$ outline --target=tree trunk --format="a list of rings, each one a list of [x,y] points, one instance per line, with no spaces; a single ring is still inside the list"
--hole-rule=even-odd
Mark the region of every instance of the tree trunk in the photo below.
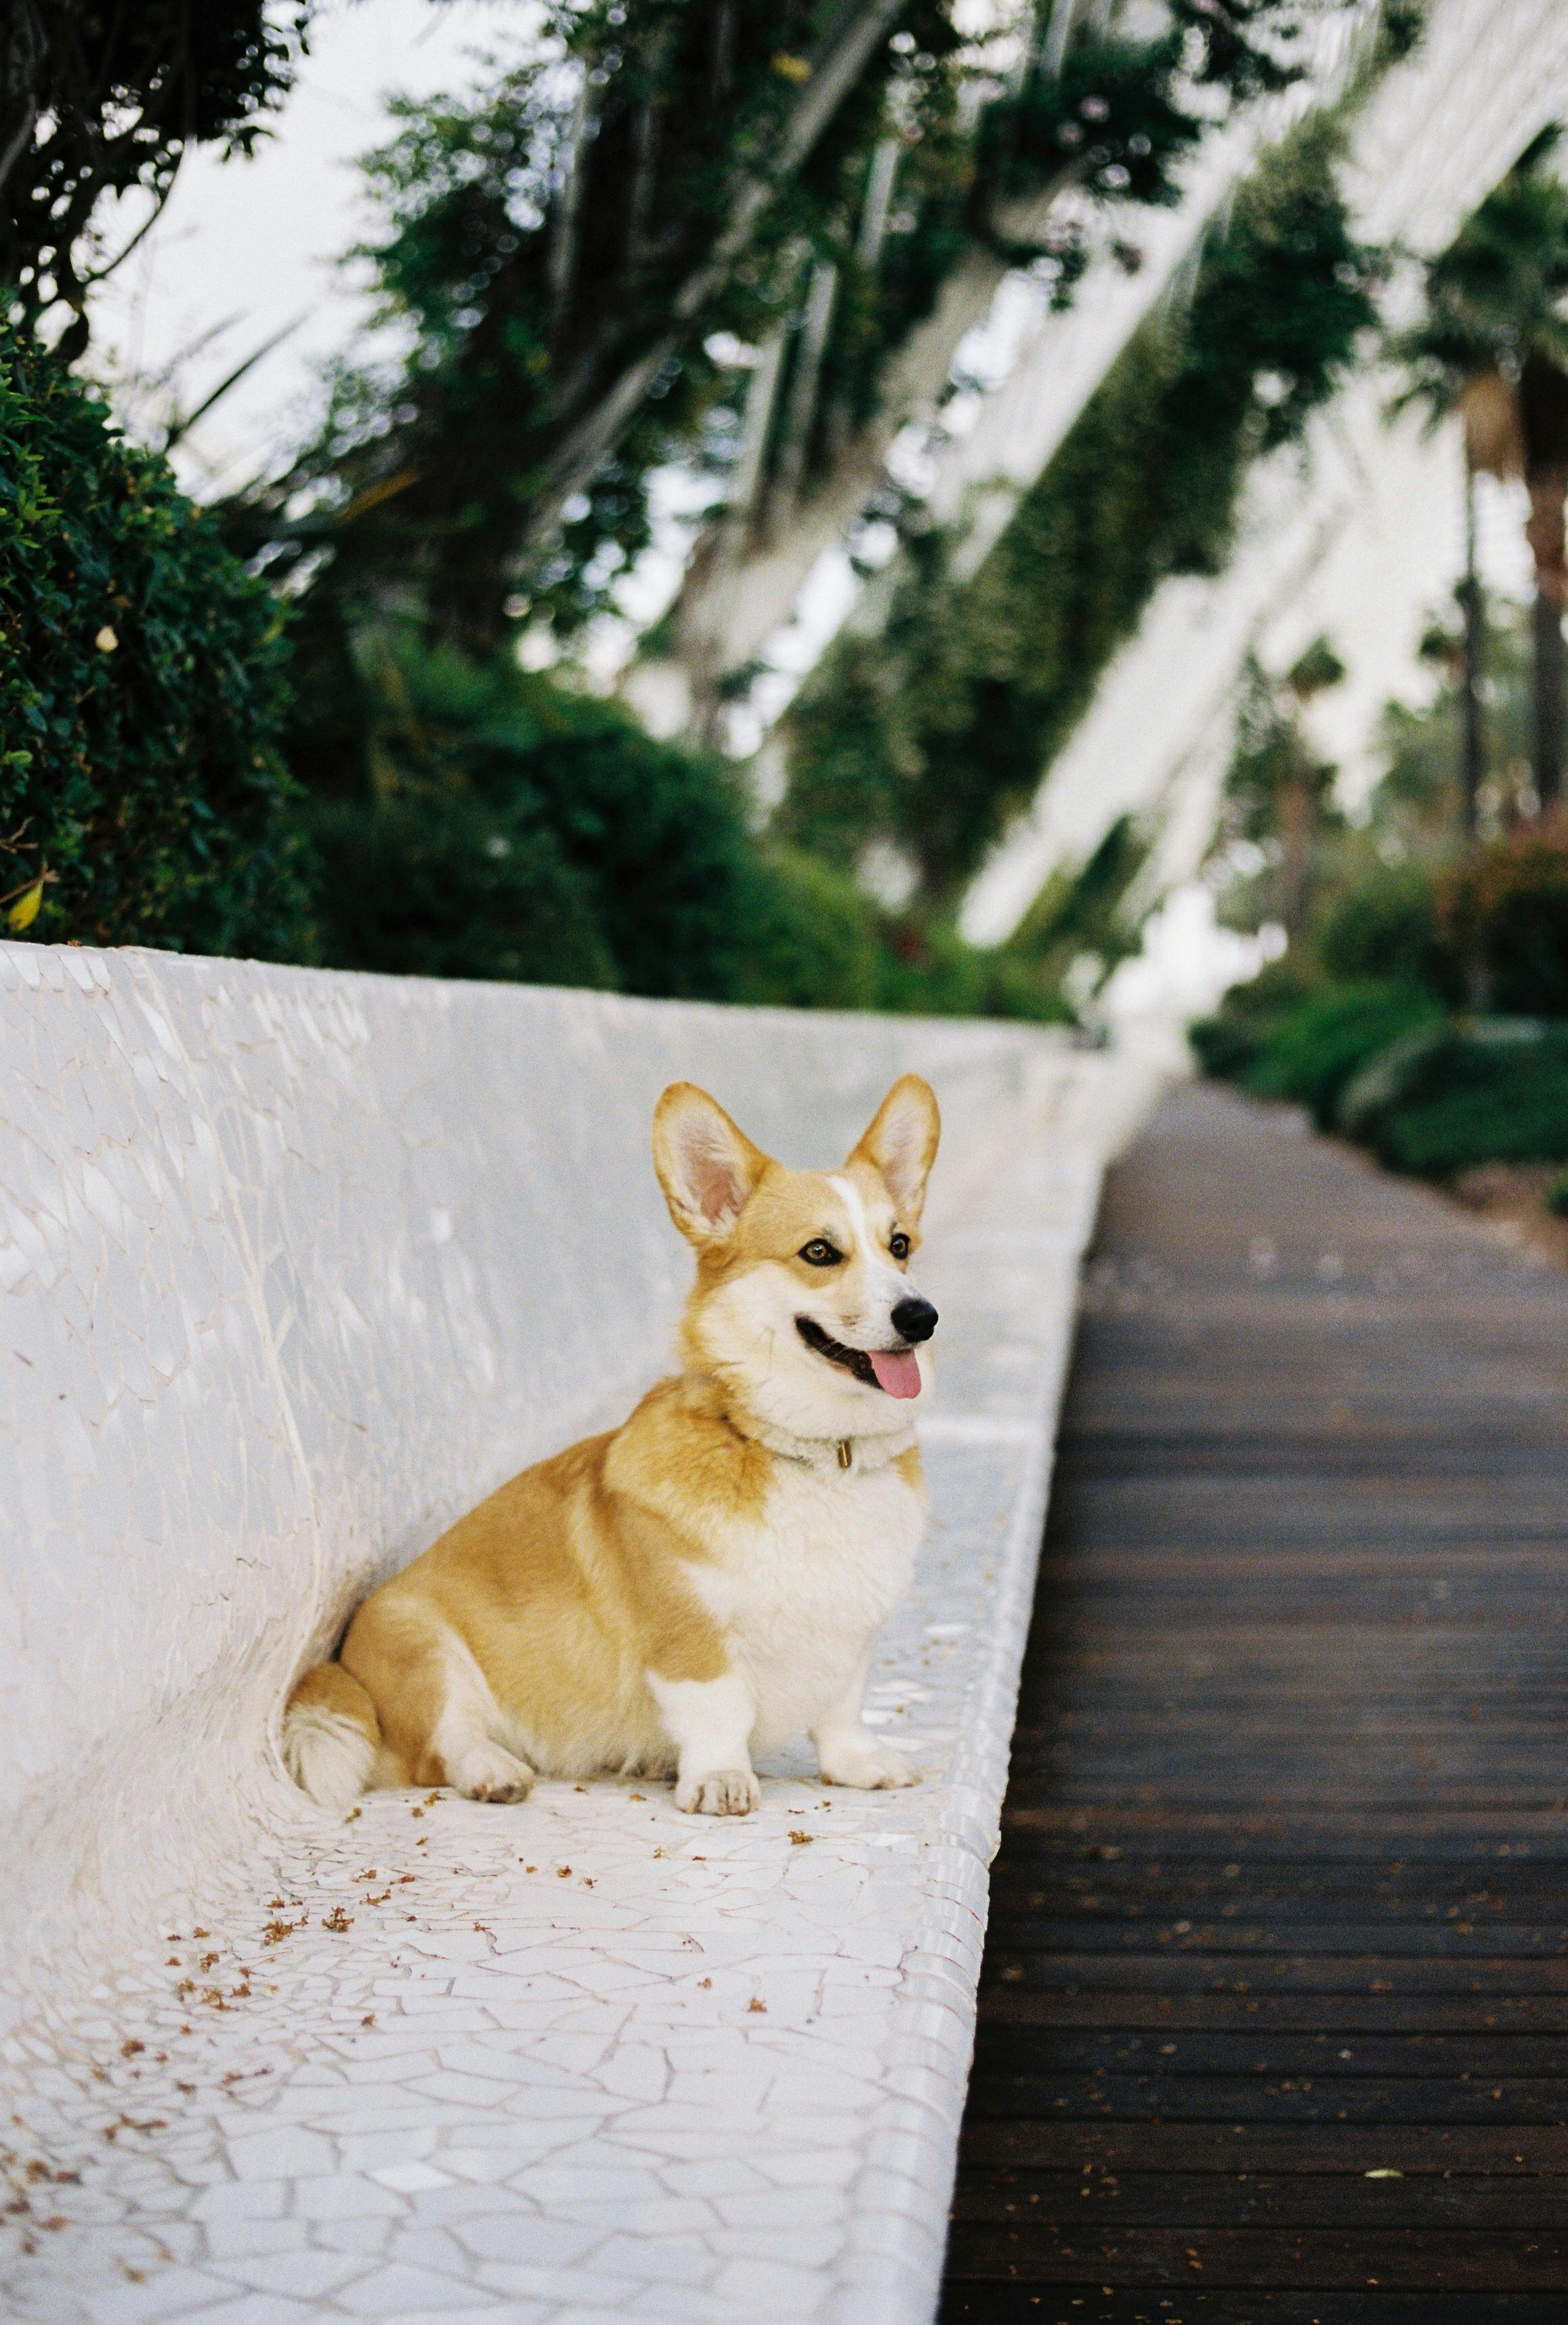
[[[1283,848],[1282,880],[1282,912],[1288,941],[1294,946],[1305,931],[1314,804],[1310,772],[1304,764],[1299,764],[1281,786],[1278,814]]]
[[[1568,471],[1555,465],[1537,468],[1529,477],[1531,511],[1526,531],[1536,566],[1536,593],[1534,612],[1534,780],[1541,813],[1555,808],[1562,792],[1564,732],[1564,655],[1562,625],[1564,603],[1568,597],[1568,562],[1565,559],[1565,496],[1568,492]]]
[[[1540,812],[1545,815],[1556,806],[1561,795],[1563,751],[1563,720],[1564,660],[1561,603],[1545,588],[1538,588],[1534,604],[1534,700],[1533,773]]]
[[[820,259],[813,264],[796,338],[794,367],[785,407],[775,479],[769,498],[768,532],[781,532],[793,509],[803,478],[818,402],[818,388],[837,287],[838,269],[830,262]]]
[[[1463,835],[1467,844],[1474,843],[1479,829],[1479,800],[1484,764],[1484,741],[1481,721],[1480,692],[1484,656],[1484,607],[1477,560],[1475,470],[1466,459],[1466,563],[1461,592],[1464,630],[1461,682],[1462,755],[1461,775],[1461,816]]]
[[[905,0],[863,0],[844,11],[812,60],[811,71],[768,154],[740,172],[728,190],[726,221],[705,258],[693,267],[668,299],[668,324],[641,353],[613,365],[608,376],[591,391],[543,464],[539,491],[521,529],[523,550],[539,545],[555,525],[566,501],[590,480],[642,407],[660,374],[703,311],[727,284],[765,210],[801,169],[891,30]]]
[[[1564,728],[1563,614],[1568,597],[1568,557],[1565,553],[1565,497],[1568,494],[1568,376],[1545,356],[1532,349],[1520,367],[1517,394],[1530,509],[1526,533],[1535,562],[1536,594],[1534,618],[1535,672],[1534,775],[1539,810],[1544,815],[1556,807],[1562,790]]]

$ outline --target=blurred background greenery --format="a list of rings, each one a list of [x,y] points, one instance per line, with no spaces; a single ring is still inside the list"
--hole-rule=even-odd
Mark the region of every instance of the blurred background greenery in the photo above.
[[[361,170],[366,318],[283,449],[198,506],[175,478],[182,445],[249,363],[134,439],[95,380],[95,286],[125,256],[117,204],[155,215],[192,147],[246,153],[286,113],[320,10],[232,0],[105,17],[82,0],[17,0],[0,42],[0,914],[32,940],[145,944],[392,973],[553,982],[746,1003],[1017,1016],[1103,1035],[1106,981],[1144,942],[1154,830],[1130,810],[1050,871],[1005,940],[967,940],[960,908],[1168,584],[1225,573],[1257,464],[1292,456],[1353,375],[1461,435],[1469,480],[1517,478],[1532,581],[1526,604],[1489,593],[1474,563],[1431,618],[1417,700],[1385,713],[1376,789],[1353,798],[1314,736],[1352,641],[1325,634],[1281,670],[1249,662],[1235,702],[1235,745],[1202,877],[1224,922],[1269,961],[1192,1030],[1202,1069],[1296,1103],[1393,1167],[1446,1178],[1484,1162],[1568,1163],[1568,843],[1562,819],[1568,457],[1568,203],[1556,132],[1537,135],[1448,246],[1420,266],[1358,237],[1342,163],[1359,107],[1422,39],[1420,7],[1320,0],[1042,0],[976,26],[944,0],[601,0],[548,9],[456,93],[399,99]],[[1196,156],[1273,102],[1276,118],[1040,471],[974,555],[966,522],[939,521],[886,458],[914,372],[951,393],[954,352],[1007,283],[1061,310],[1144,263],[1129,222],[1181,206]],[[756,757],[736,750],[731,713],[757,676],[735,615],[827,511],[887,536],[864,618],[840,626]],[[701,504],[683,589],[640,637],[635,671],[681,670],[683,715],[655,733],[582,652],[660,533],[660,490],[678,474]],[[1306,37],[1340,14],[1355,22],[1350,69],[1319,89]],[[1381,293],[1393,268],[1415,287],[1388,327]]]

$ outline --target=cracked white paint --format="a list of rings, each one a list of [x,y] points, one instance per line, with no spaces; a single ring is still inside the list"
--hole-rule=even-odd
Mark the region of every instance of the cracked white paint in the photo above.
[[[925,2318],[934,2302],[994,1840],[1076,1270],[1104,1162],[1146,1095],[1139,1071],[1018,1028],[756,1013],[16,945],[0,949],[0,2042],[13,2208],[0,2218],[5,2314],[47,2325],[279,2325],[311,2319],[883,2323]],[[764,1763],[764,1807],[743,1823],[681,1817],[662,1786],[544,1783],[520,1807],[383,1794],[341,1827],[311,1810],[276,1764],[275,1717],[295,1670],[330,1641],[355,1600],[507,1473],[623,1410],[663,1363],[689,1262],[665,1218],[646,1153],[651,1105],[665,1080],[697,1079],[786,1161],[835,1161],[897,1071],[914,1067],[935,1082],[949,1123],[922,1271],[943,1312],[942,1402],[925,1428],[934,1514],[915,1589],[877,1653],[874,1711],[929,1773],[913,1794],[828,1792],[802,1753]]]

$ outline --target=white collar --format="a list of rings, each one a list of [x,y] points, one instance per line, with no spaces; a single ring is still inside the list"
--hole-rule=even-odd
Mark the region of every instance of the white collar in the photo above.
[[[886,1468],[916,1446],[914,1424],[893,1432],[827,1439],[804,1437],[774,1428],[747,1414],[744,1425],[731,1413],[731,1424],[741,1434],[756,1440],[775,1454],[822,1472],[873,1472]]]

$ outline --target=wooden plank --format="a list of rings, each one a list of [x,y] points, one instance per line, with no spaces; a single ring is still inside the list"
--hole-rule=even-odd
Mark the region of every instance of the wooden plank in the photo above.
[[[1073,2171],[970,2170],[960,2176],[953,2204],[953,2219],[1004,2227],[1037,2224],[1064,2230],[1167,2226],[1177,2221],[1192,2228],[1263,2226],[1307,2228],[1464,2227],[1495,2229],[1568,2229],[1568,2180],[1521,2174],[1485,2176],[1430,2173],[1376,2179],[1364,2175],[1121,2172],[1081,2165]]]
[[[1184,2223],[1067,2229],[960,2221],[952,2235],[952,2270],[965,2278],[1009,2277],[1055,2284],[1190,2285],[1196,2275],[1216,2284],[1251,2289],[1300,2286],[1305,2271],[1323,2289],[1377,2287],[1455,2291],[1556,2291],[1568,2287],[1568,2237],[1561,2230],[1378,2229],[1335,2225],[1330,2229],[1206,2228]]]
[[[1138,1992],[1289,1993],[1425,1996],[1568,1996],[1568,1959],[1441,1961],[1371,1954],[1313,1957],[1300,1953],[1239,1958],[1175,1950],[1165,1953],[1112,1955],[1071,1952],[999,1956],[989,1965],[989,1976],[1042,1991],[1057,1988]]]
[[[1555,2126],[1351,2126],[1330,2128],[1281,2123],[1211,2125],[1143,2120],[1114,2123],[977,2118],[965,2128],[963,2169],[1097,2169],[1277,2174],[1301,2172],[1358,2180],[1372,2170],[1397,2169],[1407,2176],[1419,2172],[1568,2177],[1568,2128]]]
[[[1568,1279],[1499,1255],[1465,1217],[1222,1094],[1199,1088],[1174,1098],[1109,1182],[1067,1409],[997,1864],[943,2320],[1101,2325],[1563,2325],[1568,2274]]]
[[[1561,2292],[1545,2293],[1336,2289],[1329,2292],[1276,2288],[1263,2293],[1231,2290],[1193,2280],[1174,2298],[1164,2297],[1157,2287],[1129,2290],[1080,2283],[1054,2293],[1024,2283],[975,2282],[953,2278],[945,2289],[939,2325],[1563,2325]]]
[[[1342,2026],[1308,2031],[1251,2024],[1220,2029],[1099,2030],[997,2023],[988,2012],[977,2051],[977,2066],[986,2072],[1014,2076],[1131,2068],[1151,2069],[1171,2077],[1244,2073],[1268,2078],[1304,2075],[1348,2081],[1369,2076],[1405,2076],[1418,2080],[1452,2075],[1474,2076],[1490,2082],[1507,2077],[1568,2078],[1568,2036],[1551,2036],[1534,2027],[1511,2033],[1392,2033],[1382,2027],[1350,2038]]]
[[[1146,2073],[1048,2074],[986,2072],[975,2084],[971,2108],[978,2119],[1007,2116],[1036,2121],[1059,2111],[1073,2120],[1134,2120],[1155,2113],[1162,2122],[1370,2124],[1491,2123],[1568,2127],[1568,2082],[1517,2074],[1502,2083],[1401,2077],[1336,2079],[1324,2075],[1260,2077],[1163,2073],[1155,2070]]]
[[[1404,2032],[1443,2034],[1495,2031],[1568,2036],[1568,2000],[1554,1997],[1376,1996],[1340,1992],[1316,1996],[1291,1991],[1266,1996],[1221,1993],[1139,1994],[1027,1989],[1018,1985],[988,1988],[984,2009],[985,2026],[1049,2025],[1059,2029],[1098,2028],[1140,2030],[1262,2028],[1300,2033],[1330,2030],[1345,2038]]]

